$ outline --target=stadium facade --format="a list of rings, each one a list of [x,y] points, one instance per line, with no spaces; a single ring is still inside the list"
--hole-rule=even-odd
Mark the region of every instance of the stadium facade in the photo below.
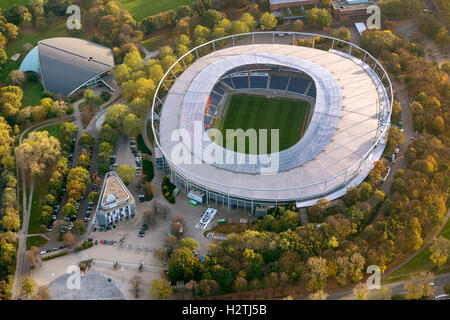
[[[78,90],[95,84],[101,82],[112,90],[114,90],[108,83],[102,80],[103,76],[111,71],[114,67],[114,57],[111,49],[106,47],[83,39],[64,37],[57,37],[39,41],[37,46],[29,52],[20,65],[19,70],[25,72],[33,72],[40,75],[44,89],[53,93],[66,96],[74,93]]]
[[[294,201],[300,203],[307,201],[311,203],[323,197],[335,198],[356,181],[362,181],[373,166],[373,162],[379,159],[385,146],[392,106],[392,87],[386,71],[370,54],[353,44],[337,39],[320,35],[292,32],[262,32],[230,36],[208,42],[188,52],[198,59],[188,67],[182,57],[167,72],[157,88],[152,108],[151,121],[156,144],[155,152],[157,167],[165,172],[171,181],[188,194],[194,190],[205,195],[205,202],[232,208],[243,208],[251,210],[259,206],[276,206]],[[281,92],[311,101],[313,106],[306,131],[298,142],[290,148],[268,155],[276,157],[279,162],[276,172],[264,172],[265,166],[255,155],[231,152],[234,162],[221,164],[204,161],[203,154],[213,146],[215,152],[230,155],[230,150],[226,150],[208,139],[181,140],[182,153],[192,156],[193,162],[179,162],[173,150],[180,147],[180,140],[173,139],[173,132],[179,130],[195,134],[195,122],[203,122],[202,130],[206,131],[214,120],[222,100],[228,93],[240,90],[265,92],[271,94]],[[186,70],[177,75],[172,69],[176,66],[182,66]],[[211,49],[211,53],[201,56],[206,48]],[[298,40],[304,40],[305,46],[298,45]],[[320,41],[320,49],[314,44]]]

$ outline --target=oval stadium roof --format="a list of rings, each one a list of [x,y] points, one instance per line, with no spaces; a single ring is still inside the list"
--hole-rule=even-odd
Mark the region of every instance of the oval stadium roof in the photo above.
[[[64,95],[68,95],[74,92],[89,81],[114,68],[114,60],[112,50],[104,46],[88,41],[75,38],[61,37],[42,40],[38,42],[39,67],[33,67],[29,65],[30,59],[25,58],[20,68],[26,71],[33,71],[40,68],[44,89],[54,93],[60,93]],[[28,66],[22,66],[26,62]]]

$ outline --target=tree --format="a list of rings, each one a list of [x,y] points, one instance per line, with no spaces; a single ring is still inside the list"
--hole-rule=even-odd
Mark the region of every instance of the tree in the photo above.
[[[309,300],[326,300],[328,296],[328,294],[322,290],[318,290],[318,291],[311,293],[308,297]]]
[[[255,29],[257,24],[253,16],[249,13],[244,13],[239,20],[240,21],[244,23],[248,26],[249,30],[251,31]]]
[[[129,109],[127,105],[121,104],[116,104],[109,108],[108,109],[105,115],[105,122],[110,125],[114,128],[120,128],[122,125],[123,120],[125,116],[129,113]],[[110,144],[114,144],[115,140],[114,142]]]
[[[432,273],[428,272],[421,272],[410,280],[405,282],[404,287],[408,292],[406,296],[407,299],[418,299],[425,298],[430,296],[435,292],[435,288],[429,284],[433,282],[434,277]]]
[[[299,214],[293,211],[287,210],[281,216],[279,220],[279,226],[281,231],[285,231],[289,229],[294,230],[296,229],[300,222]]]
[[[171,281],[175,281],[182,280],[188,281],[197,277],[199,273],[200,269],[199,261],[195,257],[192,251],[185,247],[174,250],[168,261],[168,276]]]
[[[83,97],[86,103],[88,103],[88,104],[92,102],[95,96],[94,91],[90,89],[86,89],[84,92]]]
[[[124,59],[123,64],[124,64],[130,68],[133,72],[137,72],[141,69],[143,65],[143,61],[141,56],[138,50],[131,50],[131,51],[127,53],[124,57]]]
[[[247,33],[250,31],[249,28],[244,22],[240,21],[236,21],[232,26],[232,34],[242,34]]]
[[[39,248],[35,246],[33,246],[27,251],[26,252],[26,257],[33,265],[38,262],[38,258],[40,254]]]
[[[265,30],[272,30],[277,25],[277,21],[275,17],[272,13],[267,12],[263,14],[260,19],[260,23],[264,31]]]
[[[397,145],[401,144],[404,140],[404,136],[400,129],[392,125],[389,129],[387,144],[387,152],[392,154],[394,150]]]
[[[308,281],[307,285],[307,289],[311,291],[322,290],[325,288],[325,283],[327,276],[327,259],[320,257],[310,257],[307,262],[308,274],[307,272]]]
[[[297,20],[293,23],[294,30],[297,32],[299,32],[303,30],[303,21],[299,19]]]
[[[117,167],[116,172],[117,170],[117,173],[123,182],[127,185],[134,179],[136,170],[135,168],[130,166],[127,164],[123,165],[121,165]]]
[[[422,8],[422,3],[418,0],[381,0],[378,5],[379,5],[383,14],[390,18],[395,18],[410,17],[420,12]]]
[[[131,286],[130,290],[134,296],[135,298],[139,298],[140,294],[142,293],[142,289],[141,285],[142,285],[144,279],[139,275],[134,275],[129,281],[129,282]]]
[[[135,114],[131,113],[127,115],[126,115],[123,121],[123,125],[122,130],[127,136],[132,137],[136,137],[141,132],[142,128],[142,119],[138,117]]]
[[[218,284],[215,280],[204,279],[200,281],[198,291],[200,295],[205,297],[210,296],[212,296],[218,294],[220,288]]]
[[[63,239],[64,243],[70,247],[72,247],[76,242],[76,240],[74,236],[71,232],[67,232],[63,235]]]
[[[369,293],[369,289],[365,283],[364,282],[360,282],[355,286],[353,290],[353,294],[356,298],[358,300],[367,300],[367,297]]]
[[[7,61],[8,57],[5,50],[2,48],[0,48],[0,67],[4,65]]]
[[[152,282],[151,292],[152,296],[156,298],[157,299],[166,299],[173,295],[173,289],[170,284],[170,282],[165,279],[154,279]]]
[[[82,220],[78,219],[73,223],[73,227],[72,231],[75,235],[79,236],[85,234],[87,230],[85,223]]]
[[[245,278],[239,277],[235,279],[234,285],[235,289],[240,295],[241,300],[242,298],[242,292],[246,290],[247,288],[247,282]]]
[[[201,24],[210,28],[213,28],[220,20],[224,18],[220,12],[216,10],[212,9],[208,9],[200,18],[200,20]]]
[[[33,292],[36,284],[34,280],[30,277],[26,277],[22,285],[22,290],[26,292],[27,296]]]
[[[305,20],[307,24],[311,26],[328,27],[332,24],[332,18],[330,14],[326,9],[313,8],[305,11]]]
[[[27,139],[25,139],[23,143],[16,148],[16,154],[18,158],[22,163],[26,163],[29,171],[31,175],[40,175],[47,169],[51,168],[59,158],[61,153],[61,149],[59,141],[55,138],[49,135],[47,131],[36,131],[30,133]]]
[[[103,124],[100,130],[99,134],[99,138],[100,142],[107,142],[111,145],[114,145],[117,138],[117,135],[115,131],[111,126],[107,124]]]
[[[19,70],[12,70],[9,74],[9,79],[10,83],[14,85],[21,86],[25,83],[26,79],[25,73]]]
[[[185,238],[181,239],[179,247],[181,248],[185,247],[191,250],[197,249],[200,248],[200,247],[196,241],[195,239],[191,238]]]
[[[378,204],[379,203],[382,202],[385,198],[385,193],[382,191],[378,189],[374,192],[374,198]]]
[[[47,286],[43,285],[41,286],[39,286],[36,293],[34,297],[34,300],[49,300],[50,298],[49,290]]]
[[[436,116],[432,122],[431,124],[432,128],[434,134],[438,135],[443,133],[445,128],[445,126],[444,119],[440,116]]]
[[[62,213],[64,217],[69,217],[77,214],[77,210],[75,205],[73,203],[69,202],[67,202],[62,209]]]
[[[94,137],[90,134],[86,132],[82,134],[78,142],[79,145],[82,146],[93,146],[95,142]]]
[[[447,261],[448,257],[450,253],[450,240],[447,239],[441,236],[438,237],[433,240],[432,246],[431,244],[430,249],[431,252],[430,259],[438,268],[441,268]]]

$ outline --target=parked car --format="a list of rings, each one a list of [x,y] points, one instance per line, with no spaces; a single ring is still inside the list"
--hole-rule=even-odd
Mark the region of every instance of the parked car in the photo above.
[[[139,193],[138,197],[140,202],[144,202],[145,200],[145,195],[143,193]]]

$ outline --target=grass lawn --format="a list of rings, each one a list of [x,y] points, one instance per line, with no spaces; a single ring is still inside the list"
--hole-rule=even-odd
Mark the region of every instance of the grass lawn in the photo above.
[[[148,160],[143,160],[142,162],[143,174],[147,177],[144,179],[148,182],[152,181],[152,180],[154,177],[154,170],[152,161]]]
[[[49,135],[54,137],[58,139],[59,141],[62,137],[62,135],[63,133],[61,129],[61,124],[59,123],[60,124],[55,124],[44,127],[38,130],[41,131],[46,131],[50,134]]]
[[[147,154],[151,156],[152,154],[151,150],[148,149],[143,139],[142,134],[139,134],[137,137],[137,147],[143,154]]]
[[[36,177],[34,186],[32,202],[28,230],[28,234],[40,233],[40,228],[41,224],[40,219],[40,214],[41,202],[46,194],[47,190],[47,185],[48,177]]]
[[[450,261],[447,262],[441,269],[437,269],[433,264],[429,258],[431,254],[429,247],[419,254],[413,259],[384,280],[385,283],[390,283],[407,279],[412,275],[418,272],[423,271],[432,271],[435,275],[450,272]],[[449,239],[450,239],[450,218],[439,235]]]
[[[146,49],[150,51],[154,51],[156,50],[164,44],[170,39],[171,33],[170,31],[162,31],[155,34],[153,34],[148,38],[141,41],[141,43]]]
[[[139,21],[148,16],[157,14],[171,9],[176,10],[182,5],[188,5],[194,2],[196,0],[163,0],[165,1],[157,0],[117,0],[137,21]]]
[[[4,9],[8,9],[12,7],[14,5],[24,5],[29,3],[31,1],[27,0],[2,0],[1,3],[1,8]]]
[[[40,236],[31,236],[27,238],[27,242],[26,247],[28,251],[32,246],[41,247],[45,245],[48,241],[48,240]]]
[[[22,100],[22,104],[24,107],[31,106],[39,105],[40,101],[43,97],[44,90],[42,84],[38,81],[33,82],[31,81],[26,81],[23,86],[22,88],[24,92],[24,95]]]
[[[301,136],[303,124],[309,108],[309,103],[300,100],[281,98],[268,98],[264,96],[237,94],[232,96],[230,101],[223,121],[219,120],[216,124],[216,128],[221,130],[225,138],[226,129],[242,129],[245,131],[248,129],[254,129],[258,132],[259,129],[268,129],[268,143],[267,152],[270,152],[271,140],[270,133],[270,129],[279,129],[279,147],[280,151],[288,148],[297,143]],[[246,153],[249,153],[248,139],[246,139]],[[235,138],[234,149],[237,152],[237,138]]]

